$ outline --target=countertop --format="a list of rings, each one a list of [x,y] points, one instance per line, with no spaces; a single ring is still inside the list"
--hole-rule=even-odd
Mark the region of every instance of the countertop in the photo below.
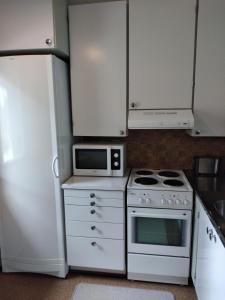
[[[69,189],[90,190],[94,190],[115,191],[125,191],[128,179],[130,173],[130,169],[127,169],[125,176],[121,177],[105,177],[77,176],[73,176],[65,182],[62,186],[63,189]]]
[[[204,207],[222,242],[225,248],[225,219],[219,214],[214,206],[215,202],[219,200],[225,200],[225,176],[221,177],[194,177],[191,171],[186,171],[187,178],[188,178],[194,190],[198,195],[201,200]]]

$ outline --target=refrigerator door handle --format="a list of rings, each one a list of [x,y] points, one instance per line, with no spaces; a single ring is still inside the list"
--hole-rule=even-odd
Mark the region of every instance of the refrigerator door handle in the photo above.
[[[54,157],[52,164],[52,170],[53,174],[55,177],[56,178],[60,178],[59,173],[59,171],[56,171],[56,163],[57,163],[59,158],[58,157],[57,155],[56,157]]]

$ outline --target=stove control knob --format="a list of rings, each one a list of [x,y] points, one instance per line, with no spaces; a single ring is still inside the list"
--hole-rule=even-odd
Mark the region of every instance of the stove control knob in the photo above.
[[[189,204],[187,200],[184,200],[184,205],[187,206]]]
[[[147,204],[150,204],[151,203],[151,199],[149,198],[147,198],[146,201]]]
[[[161,202],[164,206],[166,204],[166,200],[165,199],[161,199]]]
[[[176,202],[177,205],[181,204],[180,203],[180,199],[177,199]]]
[[[139,198],[139,202],[140,204],[144,204],[145,203],[145,199],[141,198]]]

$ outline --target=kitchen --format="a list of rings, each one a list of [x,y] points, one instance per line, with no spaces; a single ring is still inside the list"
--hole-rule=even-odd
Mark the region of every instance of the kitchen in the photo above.
[[[225,157],[224,72],[221,55],[224,51],[225,41],[222,32],[225,10],[223,0],[217,0],[217,6],[209,1],[172,0],[158,2],[143,0],[117,1],[70,1],[68,12],[69,22],[70,62],[68,58],[67,35],[67,8],[64,1],[13,1],[0,1],[0,32],[1,42],[0,51],[1,155],[1,256],[3,272],[0,276],[0,290],[6,299],[13,299],[13,285],[18,299],[58,299],[70,299],[72,291],[79,281],[170,291],[179,299],[196,299],[190,278],[194,281],[198,299],[213,299],[211,291],[215,293],[218,284],[211,288],[207,276],[204,282],[196,280],[196,271],[206,268],[200,256],[200,263],[192,264],[202,252],[196,250],[198,245],[198,216],[209,208],[200,199],[183,208],[186,198],[181,199],[183,194],[197,189],[200,198],[210,194],[216,197],[223,197],[223,180],[214,176],[201,178],[195,182],[188,171],[187,176],[192,186],[187,183],[174,192],[176,206],[174,210],[197,215],[194,219],[193,251],[189,240],[188,253],[179,255],[188,261],[188,266],[180,268],[181,274],[185,268],[185,282],[171,282],[166,279],[143,279],[139,282],[124,279],[129,271],[128,215],[126,205],[130,206],[128,194],[134,188],[128,182],[128,176],[122,166],[127,160],[127,167],[137,171],[157,171],[153,174],[139,175],[146,180],[154,179],[163,184],[154,189],[146,186],[140,199],[147,202],[137,206],[149,207],[147,200],[154,202],[149,192],[160,193],[160,201],[167,201],[166,210],[154,205],[151,210],[169,211],[171,188],[166,190],[159,170],[191,170],[195,156]],[[93,221],[105,230],[110,223],[110,237],[99,237],[77,232]],[[99,243],[107,239],[112,261],[108,257],[96,258],[83,242],[91,238],[92,249],[97,249]],[[214,241],[215,229],[218,234],[217,245],[221,241],[218,220],[209,215],[214,224],[209,226],[209,235]],[[72,144],[90,146],[89,152],[72,150]],[[31,273],[49,274],[68,279],[62,280],[42,275],[27,275]],[[100,208],[104,217],[108,215],[107,219],[96,221]],[[89,210],[89,200],[91,215],[86,219],[82,219],[84,211]],[[208,192],[202,192],[203,181],[208,182]],[[215,299],[223,299],[224,291],[219,291]],[[224,177],[224,159],[219,167]],[[71,88],[72,108],[69,99],[69,84]],[[108,166],[96,171],[99,163]],[[71,82],[69,83],[68,65],[71,69]],[[114,276],[112,278],[102,275],[101,271]],[[100,148],[101,156],[92,154]],[[188,279],[189,287],[182,287],[175,284],[187,284]],[[176,244],[184,239],[177,235]],[[180,172],[178,178],[187,182]],[[137,193],[142,193],[142,188],[139,184]],[[116,154],[114,161],[108,153]],[[171,267],[161,263],[164,270]],[[102,199],[105,205],[95,204]],[[47,287],[55,284],[55,291]],[[81,168],[74,166],[76,159]],[[90,174],[86,169],[93,169],[94,173]],[[64,293],[60,290],[69,285]],[[25,287],[21,291],[18,283]],[[102,191],[99,197],[96,191]],[[176,283],[171,286],[164,283]],[[161,199],[162,190],[165,198]],[[191,224],[190,220],[184,224]]]

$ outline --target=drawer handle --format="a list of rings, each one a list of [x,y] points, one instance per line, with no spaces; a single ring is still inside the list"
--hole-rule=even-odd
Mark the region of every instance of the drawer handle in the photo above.
[[[90,198],[95,198],[95,194],[93,193],[91,193],[90,196]]]
[[[213,230],[208,228],[207,226],[206,230],[207,234],[212,234],[213,232]]]
[[[91,214],[95,214],[97,212],[95,210],[91,210],[90,212]]]
[[[97,245],[97,243],[96,242],[92,242],[91,244],[93,247]]]
[[[91,226],[91,230],[95,230],[96,228],[96,226]]]
[[[95,200],[94,202],[93,200],[91,203],[90,201],[90,206],[95,206],[96,204]]]

